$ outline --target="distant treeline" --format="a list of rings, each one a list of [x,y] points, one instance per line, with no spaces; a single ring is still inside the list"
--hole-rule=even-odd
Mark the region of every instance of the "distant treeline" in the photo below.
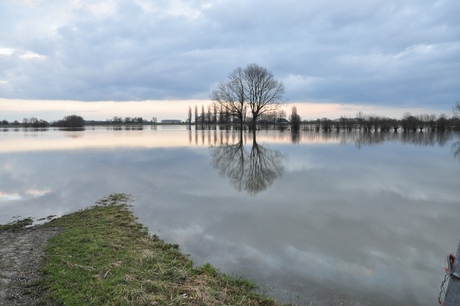
[[[206,106],[208,107],[206,112],[204,105],[201,106],[201,112],[199,112],[198,108],[195,104],[194,115],[194,121],[192,121],[192,110],[189,106],[188,114],[188,118],[186,122],[190,124],[200,125],[217,124],[224,124],[237,125],[241,124],[241,119],[234,115],[232,115],[230,111],[222,106],[216,104]],[[263,113],[259,115],[257,122],[259,124],[273,124],[281,122],[288,123],[286,114],[284,110],[278,110]],[[244,115],[243,118],[243,123],[248,123],[252,121],[252,117]]]
[[[257,127],[262,128],[290,128],[294,130],[330,131],[380,131],[384,132],[397,131],[411,132],[418,131],[460,131],[460,101],[453,106],[453,114],[450,118],[444,114],[439,115],[431,114],[412,115],[411,113],[406,113],[399,119],[375,115],[366,115],[360,112],[354,117],[347,117],[343,116],[337,119],[321,118],[313,120],[302,120],[295,106],[292,107],[291,113],[288,117],[284,110],[271,111],[260,114],[257,119]],[[38,128],[45,128],[51,126],[70,128],[78,128],[87,125],[128,125],[157,124],[157,118],[153,116],[151,120],[147,120],[142,117],[124,117],[115,116],[110,119],[98,121],[85,121],[81,116],[72,115],[51,123],[34,117],[24,118],[22,122],[16,120],[10,123],[6,120],[0,121],[0,125],[11,125]],[[184,123],[197,126],[212,125],[228,125],[249,126],[253,119],[248,116],[243,116],[243,122],[223,108],[215,104],[207,106],[207,112],[202,105],[200,114],[196,105],[194,111],[194,121],[192,121],[192,108],[188,108],[188,118]],[[167,122],[177,120],[162,120]]]
[[[148,120],[142,117],[126,117],[114,116],[113,118],[104,120],[91,120],[85,121],[86,126],[87,125],[138,125],[153,124],[157,124],[157,118],[152,116],[152,120]]]
[[[405,132],[426,131],[437,131],[442,132],[447,131],[460,130],[460,119],[457,117],[448,117],[444,115],[437,116],[433,114],[412,115],[409,113],[405,113],[401,119],[397,119],[372,115],[364,115],[360,112],[356,117],[352,118],[346,117],[341,117],[338,119],[333,120],[326,118],[324,118],[302,122],[303,129],[329,132],[330,131],[351,131],[355,130],[368,131],[381,131],[385,132],[401,130]]]
[[[67,128],[79,128],[84,126],[84,120],[81,116],[75,115],[69,115],[71,116],[66,116],[62,119],[57,121],[51,122],[51,123],[45,120],[34,117],[29,118],[25,118],[20,122],[16,120],[10,123],[6,120],[2,120],[0,123],[3,125],[22,126],[28,128],[46,128],[51,126]]]
[[[156,117],[152,117],[150,121],[145,119],[142,117],[126,117],[122,118],[122,117],[115,116],[111,119],[104,120],[103,123],[110,124],[140,124],[157,123],[157,119]]]
[[[56,121],[49,122],[45,120],[34,117],[28,118],[24,118],[21,123],[17,120],[10,122],[6,120],[1,120],[0,125],[5,125],[20,126],[38,128],[44,128],[52,126],[59,127],[82,127],[85,125],[118,125],[127,124],[131,125],[148,124],[157,124],[157,118],[153,117],[150,121],[145,119],[141,117],[124,117],[124,118],[116,116],[111,119],[101,120],[84,120],[83,117],[76,115],[70,115],[72,116],[67,116],[60,120]]]
[[[385,132],[401,130],[405,132],[416,131],[460,131],[460,104],[458,101],[453,110],[453,116],[449,117],[444,114],[438,116],[434,114],[429,114],[413,115],[407,112],[399,119],[375,115],[366,115],[360,112],[354,117],[347,117],[343,116],[337,119],[321,118],[313,120],[302,120],[295,106],[292,107],[291,115],[287,116],[284,110],[273,111],[264,113],[259,116],[257,123],[259,127],[264,127],[273,126],[282,128],[290,126],[294,130],[312,130],[329,132],[332,131],[381,131]],[[199,107],[195,106],[195,113],[194,122],[192,122],[192,111],[189,106],[187,123],[191,124],[200,125],[226,124],[237,125],[241,124],[240,119],[230,115],[228,111],[215,105],[209,105],[206,112],[204,106],[201,107],[201,113],[197,112]],[[252,118],[248,117],[244,117],[244,124],[251,123]]]

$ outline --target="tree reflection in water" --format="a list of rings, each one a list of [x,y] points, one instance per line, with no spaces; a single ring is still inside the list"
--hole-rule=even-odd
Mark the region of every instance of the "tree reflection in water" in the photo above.
[[[453,143],[451,148],[452,152],[453,157],[460,160],[460,141],[458,141]]]
[[[282,164],[284,157],[279,151],[269,149],[256,143],[256,134],[254,131],[251,151],[247,149],[243,142],[243,132],[241,132],[237,142],[233,144],[223,144],[210,147],[213,168],[218,169],[221,177],[228,177],[232,185],[239,191],[245,190],[248,194],[253,195],[265,190],[278,178],[282,176],[284,172],[284,168]]]

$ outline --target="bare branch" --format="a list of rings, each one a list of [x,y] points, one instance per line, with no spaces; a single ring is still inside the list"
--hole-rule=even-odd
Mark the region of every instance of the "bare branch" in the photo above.
[[[284,84],[276,80],[271,72],[266,69],[255,64],[250,64],[244,69],[239,67],[229,74],[228,81],[219,83],[216,90],[212,91],[211,98],[216,103],[234,116],[238,118],[243,122],[248,110],[252,113],[253,126],[261,114],[278,110],[284,102],[283,97],[285,90]]]
[[[459,118],[460,120],[460,101],[457,101],[453,108],[453,113],[454,117]]]

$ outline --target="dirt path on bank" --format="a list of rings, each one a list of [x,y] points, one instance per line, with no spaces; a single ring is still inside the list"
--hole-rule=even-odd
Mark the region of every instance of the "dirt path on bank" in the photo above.
[[[44,263],[45,257],[44,249],[49,238],[59,233],[58,229],[38,227],[33,227],[14,231],[6,230],[0,230],[0,305],[37,305],[40,303],[41,293],[40,286],[35,284],[40,278],[39,270]]]

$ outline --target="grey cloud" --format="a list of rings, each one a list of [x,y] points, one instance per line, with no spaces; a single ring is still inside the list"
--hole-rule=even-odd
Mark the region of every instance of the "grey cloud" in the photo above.
[[[345,3],[306,1],[217,1],[208,3],[204,1],[173,2],[165,1],[119,1],[111,6],[97,8],[93,6],[106,2],[84,3],[77,7],[61,4],[57,7],[9,5],[0,14],[6,17],[6,26],[0,33],[3,43],[0,47],[16,49],[43,55],[45,59],[20,60],[11,56],[0,56],[0,80],[10,81],[10,90],[0,87],[0,97],[39,99],[124,100],[179,98],[207,98],[216,82],[225,79],[233,68],[255,62],[273,71],[275,76],[286,83],[287,98],[292,101],[322,101],[407,106],[419,105],[447,109],[458,99],[456,80],[460,70],[460,25],[457,17],[460,7],[456,1],[353,1]],[[53,16],[55,27],[49,26],[46,19],[37,15],[47,13]]]

